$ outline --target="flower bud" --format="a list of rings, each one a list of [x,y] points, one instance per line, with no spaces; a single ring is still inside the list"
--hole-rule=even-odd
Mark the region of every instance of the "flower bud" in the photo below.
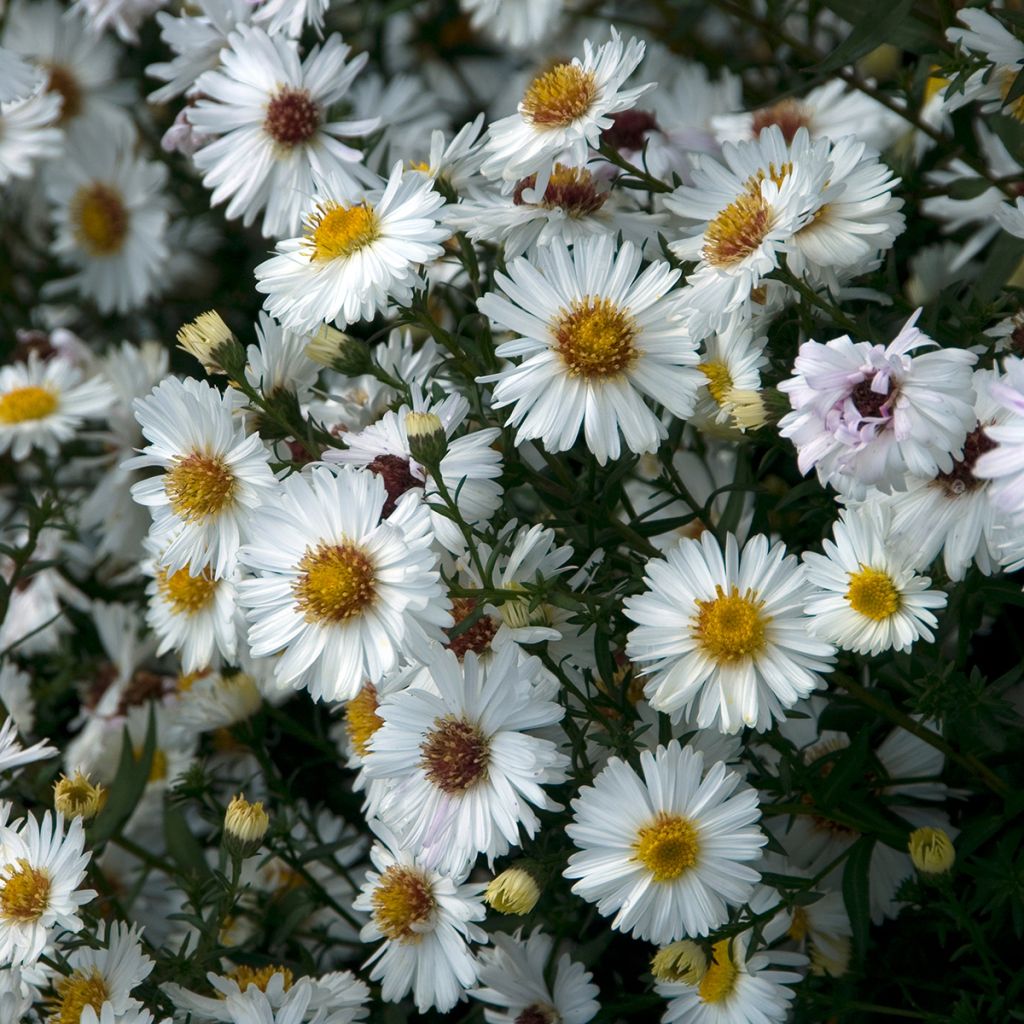
[[[54,786],[54,808],[68,819],[79,817],[86,821],[97,815],[106,803],[107,791],[102,785],[90,783],[88,776],[79,770],[69,778],[64,774]]]
[[[370,372],[371,366],[370,351],[365,343],[328,325],[324,324],[315,332],[305,350],[308,357],[315,362],[333,369],[349,377],[356,377]]]
[[[763,427],[769,421],[769,413],[759,391],[733,388],[728,391],[725,400],[725,406],[731,414],[735,426],[742,431]]]
[[[910,834],[908,845],[909,852],[915,868],[924,875],[939,875],[947,873],[955,862],[955,852],[953,844],[947,833],[941,829],[921,826]]]
[[[432,413],[424,412],[411,412],[406,415],[405,424],[410,452],[415,460],[429,468],[438,465],[446,453],[448,444],[446,433],[439,417]]]
[[[238,356],[244,357],[239,343],[228,326],[217,312],[212,310],[201,314],[194,320],[182,326],[177,334],[177,340],[180,348],[197,359],[210,374],[226,373],[230,375]]]
[[[231,852],[240,856],[245,856],[255,851],[263,840],[269,826],[269,817],[260,801],[250,804],[241,794],[233,798],[226,811],[224,822],[224,842]]]
[[[484,894],[485,901],[494,909],[500,913],[518,915],[526,915],[534,909],[540,897],[540,889],[534,877],[525,869],[513,867],[502,872],[491,881]]]
[[[690,940],[680,940],[659,950],[652,959],[651,964],[652,973],[657,981],[698,985],[704,977],[708,964],[706,954],[700,945]]]

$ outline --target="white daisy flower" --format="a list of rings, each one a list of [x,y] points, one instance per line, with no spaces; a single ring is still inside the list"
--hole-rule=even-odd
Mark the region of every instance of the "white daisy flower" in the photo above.
[[[1007,105],[1004,101],[1019,73],[1021,64],[1024,60],[1024,44],[991,14],[984,10],[968,8],[957,12],[957,18],[966,28],[955,26],[946,30],[946,36],[949,41],[967,50],[984,56],[992,66],[975,71],[968,79],[961,94],[945,95],[944,104],[946,110],[955,110],[973,101],[983,101],[981,112],[992,114],[1007,114],[1019,121],[1024,121],[1024,101],[1019,97]]]
[[[65,5],[54,0],[16,0],[9,6],[0,43],[9,50],[14,52],[36,67],[45,79],[45,89],[61,98],[60,124],[68,129],[72,124],[86,126],[86,130],[104,135],[113,130],[125,130],[132,123],[125,107],[131,100],[131,89],[117,80],[117,66],[121,49],[112,39],[97,36],[89,30],[83,19],[70,14]]]
[[[284,329],[266,314],[261,312],[255,328],[258,344],[247,346],[247,364],[245,372],[247,382],[267,399],[281,391],[293,392],[302,403],[309,397],[318,377],[320,367],[306,354],[310,339],[308,335]]]
[[[222,394],[206,382],[195,379],[166,378],[149,396],[134,403],[136,416],[148,444],[138,456],[123,463],[127,469],[158,467],[165,471],[132,485],[132,498],[152,511],[154,540],[168,544],[160,557],[170,573],[189,566],[194,574],[209,566],[216,580],[232,573],[241,537],[250,513],[274,492],[275,481],[268,465],[269,455],[258,434],[248,435],[233,415],[241,398],[230,390]]]
[[[444,210],[444,222],[474,241],[487,241],[502,245],[507,260],[539,247],[559,242],[570,245],[595,235],[621,235],[626,240],[641,245],[655,241],[665,216],[639,210],[624,199],[622,190],[616,191],[586,168],[555,163],[544,193],[539,198],[535,196],[536,175],[532,175],[518,182],[510,194],[491,189],[474,188],[461,202]],[[527,201],[526,194],[536,197]]]
[[[86,420],[106,416],[114,400],[108,384],[98,376],[83,381],[81,372],[70,362],[58,356],[43,362],[35,352],[30,352],[27,362],[10,364],[0,368],[0,454],[9,451],[16,462],[25,459],[34,447],[52,456],[57,455],[61,445],[74,437]]]
[[[22,972],[19,967],[0,968],[0,1019],[14,1021],[30,1020],[33,1006],[37,1004],[41,995],[38,986],[31,983]],[[0,79],[4,70],[0,65]]]
[[[73,933],[84,927],[77,910],[97,896],[94,890],[79,890],[91,855],[84,851],[84,834],[81,818],[75,818],[66,829],[63,815],[45,812],[40,823],[31,815],[8,826],[5,813],[0,814],[0,957],[5,963],[34,964],[58,929]]]
[[[985,438],[996,443],[995,448],[980,455],[974,466],[974,475],[980,479],[990,480],[991,501],[1018,521],[1024,512],[1024,361],[1016,357],[1007,357],[1004,362],[1005,378],[990,385],[990,394],[1006,414],[1004,422],[985,427]]]
[[[329,5],[329,0],[263,0],[252,15],[253,21],[264,26],[268,34],[273,35],[283,33],[297,39],[302,33],[304,25],[308,24],[318,36],[322,36],[324,17]]]
[[[549,38],[556,32],[557,25],[564,8],[564,0],[460,0],[461,9],[468,14],[473,29],[484,33],[498,42],[517,50],[528,48]]]
[[[387,494],[382,478],[362,470],[321,466],[286,479],[278,493],[253,516],[252,542],[240,551],[240,559],[257,577],[239,584],[240,602],[248,613],[250,653],[258,657],[283,652],[276,663],[275,678],[298,689],[308,689],[315,699],[346,700],[355,696],[366,677],[375,684],[405,657],[425,657],[427,639],[441,639],[440,627],[450,625],[451,618],[430,545],[432,538],[427,511],[415,495],[403,497],[389,519],[380,521]]]
[[[75,0],[71,7],[72,11],[81,13],[97,36],[111,29],[126,43],[139,44],[138,30],[140,25],[156,11],[167,4],[169,0]]]
[[[891,509],[891,542],[914,552],[914,568],[925,569],[941,552],[946,573],[952,581],[962,580],[972,562],[987,576],[998,570],[1000,549],[1008,524],[1007,517],[992,501],[992,483],[976,476],[975,471],[979,459],[998,445],[987,435],[990,429],[1002,427],[1010,418],[1010,413],[995,400],[991,388],[1000,382],[1001,375],[992,370],[974,370],[973,384],[977,397],[975,406],[977,423],[964,442],[962,458],[955,460],[951,471],[931,478],[911,477],[905,492],[873,496],[868,501],[880,501]]]
[[[800,127],[806,128],[812,138],[827,138],[834,142],[850,136],[874,150],[886,150],[899,136],[907,125],[904,119],[865,93],[849,87],[842,79],[835,78],[812,90],[804,98],[788,98],[754,111],[721,114],[713,117],[711,123],[719,141],[737,142],[757,138],[768,126],[777,125],[790,143]]]
[[[676,718],[696,708],[696,722],[702,729],[713,726],[728,734],[748,726],[763,732],[800,699],[823,685],[821,674],[831,670],[833,646],[807,637],[809,622],[802,608],[811,592],[796,558],[780,543],[771,546],[762,534],[749,539],[741,554],[735,536],[727,534],[724,553],[709,530],[697,540],[683,539],[662,558],[651,559],[645,568],[645,592],[624,600],[625,615],[638,624],[628,635],[627,657],[650,675],[644,692],[653,707]]]
[[[438,466],[441,480],[466,523],[472,526],[488,521],[501,504],[501,453],[490,446],[500,435],[500,429],[490,428],[454,435],[469,414],[469,402],[460,395],[450,395],[439,403],[431,403],[424,396],[418,384],[412,386],[412,409],[406,404],[357,433],[345,433],[346,449],[327,449],[323,460],[365,467],[382,478],[387,494],[383,515],[389,517],[401,495],[413,490],[428,503],[432,529],[439,545],[456,554],[465,549],[465,537],[456,523],[447,515],[431,506],[443,506],[437,483],[423,466],[413,458],[409,443],[406,420],[411,411],[431,413],[439,418],[447,439],[447,449]]]
[[[155,21],[160,25],[161,40],[175,54],[170,61],[151,64],[146,69],[147,75],[167,83],[149,94],[148,99],[151,103],[162,104],[192,89],[202,73],[217,67],[221,50],[227,45],[227,40],[232,31],[249,22],[254,12],[254,5],[247,0],[196,0],[176,16],[163,12],[157,13]]]
[[[15,178],[30,178],[37,162],[51,159],[61,152],[64,134],[57,125],[61,102],[60,97],[48,92],[42,91],[23,98],[0,103],[0,187]]]
[[[533,174],[537,175],[535,192],[543,193],[556,158],[575,165],[585,165],[590,150],[599,148],[601,131],[612,125],[611,115],[634,105],[639,97],[652,88],[654,84],[622,89],[625,82],[641,62],[645,49],[644,43],[634,38],[625,44],[613,27],[611,40],[597,48],[588,40],[584,42],[584,56],[556,66],[538,75],[528,86],[515,114],[491,123],[488,130],[487,157],[481,169],[485,176],[514,182]]]
[[[236,662],[237,644],[235,585],[237,571],[216,579],[208,566],[193,573],[190,564],[172,571],[163,561],[161,542],[147,537],[146,548],[151,557],[143,563],[143,571],[152,578],[145,589],[148,599],[146,622],[160,641],[156,654],[160,656],[170,650],[179,654],[183,673],[190,673],[209,667],[219,655],[229,664]]]
[[[195,86],[203,98],[186,110],[189,123],[201,133],[218,137],[201,148],[193,159],[204,175],[203,184],[212,190],[211,206],[229,199],[225,214],[248,225],[263,211],[262,232],[267,238],[294,235],[301,227],[302,213],[311,196],[336,189],[347,190],[374,179],[360,164],[363,154],[340,140],[365,135],[377,128],[378,120],[327,121],[328,110],[341,101],[369,57],[365,52],[346,64],[350,48],[336,33],[321,47],[317,44],[300,64],[297,44],[282,36],[269,37],[262,29],[243,25],[229,36],[227,48],[220,53],[220,68],[202,73]]]
[[[143,1008],[131,1008],[122,1013],[116,1013],[112,1004],[108,1002],[103,1004],[99,1013],[91,1006],[84,1007],[81,1014],[79,1024],[154,1024],[154,1018],[151,1012]],[[162,1024],[169,1024],[165,1020]]]
[[[126,313],[161,291],[169,252],[165,238],[168,219],[168,198],[163,192],[168,174],[166,166],[135,157],[133,135],[125,131],[99,133],[78,128],[69,134],[66,159],[49,165],[46,188],[56,235],[50,249],[60,260],[76,269],[71,277],[53,282],[49,290],[58,295],[73,290],[95,303],[100,311]]]
[[[180,695],[176,711],[177,720],[183,729],[197,733],[208,732],[230,727],[253,716],[263,707],[264,701],[259,687],[253,677],[245,672],[209,672],[198,677],[185,690],[179,682]]]
[[[360,934],[364,942],[384,941],[365,966],[373,965],[369,980],[382,982],[382,998],[388,1002],[399,1002],[411,989],[418,1012],[424,1013],[431,1008],[447,1013],[477,981],[478,968],[467,943],[488,941],[486,932],[473,922],[484,919],[483,883],[465,883],[468,866],[451,875],[426,867],[414,851],[401,845],[385,826],[371,820],[370,825],[379,838],[369,853],[373,865],[353,908],[372,915]]]
[[[680,325],[675,296],[668,296],[680,273],[662,262],[651,264],[637,277],[642,255],[634,245],[625,242],[616,255],[614,238],[602,236],[580,242],[571,253],[563,243],[551,243],[531,261],[521,258],[509,263],[508,276],[498,273],[494,277],[503,294],[490,292],[477,302],[480,310],[500,329],[512,330],[518,337],[496,347],[498,357],[523,356],[525,360],[479,380],[494,383],[493,408],[514,407],[507,425],[518,428],[517,443],[539,438],[550,452],[569,450],[582,430],[586,444],[601,464],[621,456],[620,431],[630,452],[654,451],[667,433],[664,425],[642,398],[646,395],[677,417],[687,418],[693,411],[699,381],[695,345]]]
[[[12,714],[0,726],[0,773],[6,773],[38,761],[47,759],[58,753],[57,749],[49,745],[47,740],[41,740],[29,747],[23,749],[18,733],[19,729]]]
[[[725,322],[720,331],[704,338],[698,368],[705,378],[705,389],[700,392],[693,418],[697,427],[706,424],[733,425],[734,391],[759,392],[761,388],[761,369],[769,363],[764,353],[767,342],[765,335],[755,337],[751,322],[739,316],[734,316]]]
[[[571,855],[564,876],[576,880],[571,891],[594,904],[603,916],[615,915],[610,927],[656,943],[668,943],[686,936],[703,936],[726,921],[729,907],[744,903],[760,875],[745,863],[758,859],[767,840],[756,824],[760,816],[756,792],[719,761],[703,773],[703,755],[674,743],[640,754],[641,779],[628,764],[615,756],[573,802],[573,820],[565,830],[579,850]]]
[[[443,130],[436,129],[431,133],[429,152],[424,163],[413,163],[412,169],[428,175],[432,180],[439,181],[447,188],[457,193],[463,192],[476,177],[483,158],[481,133],[485,122],[485,116],[481,112],[474,120],[463,125],[449,143]]]
[[[520,827],[532,838],[541,824],[532,806],[547,810],[558,807],[541,788],[564,781],[568,761],[552,741],[531,735],[531,731],[559,722],[565,709],[552,701],[539,700],[530,682],[541,668],[536,658],[520,662],[518,649],[510,645],[484,665],[469,651],[461,663],[452,652],[439,653],[427,663],[437,694],[423,688],[409,688],[383,698],[376,711],[384,724],[373,733],[364,765],[367,778],[391,780],[391,788],[379,812],[382,820],[408,844],[420,850],[423,862],[452,873],[484,852],[489,863],[521,844]]]
[[[139,929],[117,922],[109,926],[101,921],[97,937],[103,948],[96,949],[80,946],[66,956],[70,972],[54,980],[55,997],[50,1007],[52,1018],[59,1021],[69,1019],[89,1006],[99,1013],[107,1003],[118,1016],[139,1008],[142,1004],[131,997],[132,991],[150,975],[154,965],[152,959],[142,952]]]
[[[24,61],[15,53],[10,50],[0,47],[0,103],[7,103],[14,100],[22,99],[37,91],[45,79],[40,69]]]
[[[845,335],[824,344],[812,340],[802,343],[794,367],[795,376],[780,383],[778,388],[789,395],[792,410],[780,420],[779,434],[792,440],[798,451],[798,466],[803,474],[815,467],[821,480],[854,497],[862,497],[868,484],[884,491],[905,489],[907,473],[925,477],[953,470],[954,458],[960,458],[965,438],[976,422],[970,370],[977,356],[968,350],[946,348],[912,356],[915,349],[936,344],[915,326],[921,310],[916,311],[888,346],[855,341]]]
[[[598,987],[592,983],[592,974],[565,953],[558,957],[552,982],[547,979],[548,966],[553,962],[554,940],[538,928],[523,940],[521,928],[512,935],[495,932],[492,937],[493,947],[480,951],[478,987],[470,990],[469,995],[485,1004],[484,1015],[487,1024],[587,1024],[601,1008],[597,1000]]]
[[[844,511],[833,527],[833,540],[823,541],[824,554],[808,552],[802,556],[808,580],[825,594],[812,596],[805,604],[810,632],[852,652],[874,655],[889,649],[905,652],[921,637],[931,643],[937,620],[931,609],[944,609],[948,596],[942,591],[930,590],[931,580],[914,573],[915,553],[893,542],[890,510],[872,503]]]
[[[387,310],[392,302],[408,305],[419,282],[417,267],[442,255],[441,242],[450,236],[450,229],[439,226],[433,214],[445,201],[433,188],[430,179],[415,172],[403,173],[401,163],[395,165],[385,188],[362,193],[337,188],[320,196],[307,216],[304,235],[277,243],[276,254],[256,268],[256,290],[266,295],[265,308],[286,327],[312,334],[324,320],[333,321],[340,327]]]

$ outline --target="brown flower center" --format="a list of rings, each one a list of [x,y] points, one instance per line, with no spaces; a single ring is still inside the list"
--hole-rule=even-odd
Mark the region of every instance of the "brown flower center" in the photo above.
[[[283,87],[270,100],[263,126],[265,131],[281,146],[290,147],[306,142],[316,134],[320,126],[321,118],[320,110],[306,90],[299,90]]]
[[[947,473],[940,473],[936,479],[936,483],[944,488],[948,495],[957,496],[976,489],[982,484],[972,473],[978,457],[997,447],[997,443],[986,435],[981,424],[968,434],[963,447],[963,458],[954,461],[953,469]]]
[[[753,115],[752,131],[755,137],[759,136],[762,131],[771,125],[775,125],[779,127],[787,143],[791,143],[798,129],[808,125],[807,116],[801,103],[793,99],[785,99],[775,104],[757,111]]]
[[[447,794],[461,794],[487,777],[490,754],[489,742],[476,724],[451,715],[436,719],[421,746],[421,766],[424,770],[428,781]]]
[[[461,662],[468,650],[478,655],[490,650],[491,643],[499,626],[489,615],[482,615],[467,628],[461,630],[453,638],[452,633],[474,613],[477,603],[473,598],[453,598],[452,609],[454,624],[448,631],[449,639],[448,648],[454,652]]]
[[[412,474],[409,460],[390,454],[383,454],[375,458],[368,464],[367,469],[378,476],[383,480],[387,496],[381,515],[386,518],[392,514],[400,497],[414,487],[422,488],[425,484]]]
[[[518,181],[513,193],[514,205],[536,205],[546,209],[560,209],[570,217],[584,217],[594,213],[602,207],[609,193],[597,189],[590,172],[584,168],[569,167],[556,163],[540,204],[527,204],[523,197],[523,192],[536,186],[536,174]]]

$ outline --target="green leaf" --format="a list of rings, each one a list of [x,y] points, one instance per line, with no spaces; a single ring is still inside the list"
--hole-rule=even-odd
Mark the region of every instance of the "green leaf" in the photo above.
[[[994,186],[989,180],[979,177],[973,177],[958,180],[952,183],[947,192],[950,198],[958,200],[967,200],[975,198]]]
[[[874,40],[867,48],[850,60],[856,60],[883,42],[918,54],[932,51],[945,47],[942,35],[913,16],[907,16],[913,5],[913,0],[897,5],[899,12],[886,20],[884,28],[879,21],[893,5],[877,0],[824,0],[824,5],[854,26],[851,35],[843,45],[847,45],[858,31]]]
[[[135,809],[147,785],[156,748],[156,736],[155,713],[151,707],[144,744],[140,758],[135,758],[131,739],[126,726],[123,732],[122,747],[119,765],[104,808],[87,831],[89,845],[94,846],[116,835]]]
[[[850,35],[815,69],[822,73],[830,72],[851,64],[883,43],[891,43],[897,30],[906,24],[914,0],[874,0],[856,5],[841,5],[849,8],[855,6],[861,9],[858,13],[839,13],[853,24]]]
[[[168,856],[187,874],[191,874],[201,877],[208,877],[210,873],[209,866],[203,854],[203,849],[189,827],[183,814],[174,806],[167,804],[164,810],[164,831]]]
[[[854,845],[845,862],[842,887],[844,903],[851,923],[853,953],[855,960],[862,961],[866,952],[871,921],[870,916],[870,864],[875,840],[868,836],[862,836]]]

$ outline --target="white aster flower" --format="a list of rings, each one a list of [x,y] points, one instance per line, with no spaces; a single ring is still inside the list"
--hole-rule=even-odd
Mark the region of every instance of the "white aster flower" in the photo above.
[[[369,822],[379,838],[369,853],[373,866],[353,907],[372,916],[361,932],[363,942],[384,941],[365,966],[374,965],[369,979],[382,982],[382,998],[388,1002],[399,1002],[411,989],[418,1012],[423,1013],[432,1007],[444,1013],[451,1009],[476,982],[478,968],[467,943],[487,941],[487,933],[473,922],[484,919],[485,907],[481,898],[483,883],[465,883],[468,867],[449,875],[427,867],[413,850],[404,847],[380,822]]]
[[[727,920],[728,908],[745,902],[760,874],[745,863],[759,858],[767,839],[755,824],[760,816],[756,791],[741,784],[741,777],[719,761],[704,772],[702,755],[673,743],[640,754],[642,778],[625,762],[615,756],[572,803],[574,818],[565,830],[579,851],[571,854],[564,876],[576,880],[572,891],[593,904],[603,916],[615,915],[611,927],[656,943],[668,943],[685,936],[704,936]]]
[[[0,815],[0,960],[6,963],[34,964],[58,929],[74,933],[84,927],[77,910],[96,896],[94,890],[79,890],[91,855],[84,851],[84,833],[81,818],[74,819],[66,829],[63,815],[45,812],[40,823],[31,815],[8,826],[5,814]]]
[[[194,574],[210,566],[214,578],[220,579],[232,573],[241,536],[250,513],[274,491],[275,481],[268,465],[269,455],[258,434],[247,435],[233,414],[241,398],[234,392],[220,393],[205,380],[166,378],[148,397],[135,401],[135,413],[148,444],[137,457],[126,461],[126,468],[160,467],[164,472],[132,485],[132,498],[152,511],[154,540],[167,544],[160,557],[167,570],[174,573],[188,565]]]
[[[0,368],[0,454],[9,451],[16,462],[25,459],[34,447],[52,456],[57,455],[61,445],[74,437],[87,419],[101,418],[110,410],[113,397],[107,384],[98,376],[83,381],[81,371],[67,360],[57,356],[43,362],[35,352],[29,352],[28,362],[11,364]]]
[[[151,1012],[143,1008],[131,1008],[122,1013],[116,1013],[112,1003],[104,1002],[99,1012],[90,1005],[85,1006],[82,1011],[79,1024],[154,1024],[154,1018]],[[161,1024],[169,1024],[166,1020]]]
[[[694,368],[697,361],[695,345],[680,324],[675,297],[668,295],[680,273],[662,262],[651,264],[638,276],[642,255],[634,245],[625,242],[616,255],[614,238],[604,235],[578,243],[571,253],[563,243],[552,243],[530,260],[522,258],[510,262],[507,275],[494,275],[503,293],[489,293],[479,300],[478,308],[498,326],[518,335],[496,347],[497,356],[526,358],[480,380],[494,383],[493,407],[514,406],[507,425],[518,428],[517,443],[539,438],[549,451],[568,451],[582,431],[587,446],[601,464],[621,456],[620,432],[631,452],[654,451],[667,433],[663,424],[644,400],[645,395],[682,419],[692,414],[700,375]]]
[[[778,386],[790,396],[791,411],[779,422],[781,436],[791,438],[798,451],[798,465],[803,474],[816,467],[820,479],[853,496],[861,498],[869,484],[885,492],[906,487],[906,475],[933,476],[938,472],[951,472],[968,433],[976,423],[971,371],[977,355],[967,350],[945,348],[913,356],[914,349],[937,344],[915,326],[921,311],[916,311],[888,346],[855,341],[845,335],[824,344],[811,340],[802,344],[794,366],[795,375]]]
[[[527,88],[515,114],[490,124],[486,149],[487,157],[481,168],[484,175],[512,182],[537,174],[536,191],[543,193],[556,158],[580,166],[585,164],[590,150],[599,147],[601,131],[612,125],[611,115],[634,105],[639,97],[652,88],[652,84],[623,89],[624,83],[641,62],[646,46],[640,41],[632,38],[626,45],[613,27],[611,40],[597,48],[585,40],[583,58],[560,64],[538,75]]]
[[[410,448],[406,420],[411,411],[430,413],[438,417],[447,439],[446,451],[438,466],[441,481],[469,526],[486,523],[501,504],[501,453],[490,446],[500,435],[500,429],[490,428],[454,435],[469,414],[469,402],[460,395],[450,395],[439,403],[431,403],[424,396],[418,383],[412,387],[412,409],[407,405],[386,413],[377,421],[357,433],[347,432],[344,437],[346,449],[326,449],[323,460],[368,468],[383,480],[387,496],[383,514],[389,516],[401,496],[411,490],[420,495],[431,506],[443,506],[436,481],[424,466],[414,459]],[[465,536],[449,516],[430,507],[431,528],[439,544],[455,554],[465,549]]]
[[[37,91],[46,79],[40,69],[24,61],[15,53],[10,50],[0,47],[0,102],[5,104],[14,100],[22,99]]]
[[[693,419],[699,427],[703,424],[731,425],[734,421],[733,413],[736,391],[758,393],[761,389],[761,370],[769,362],[764,353],[767,342],[765,335],[755,337],[751,321],[738,316],[732,316],[717,333],[704,338],[698,368],[705,378],[705,389],[700,392]]]
[[[587,1024],[600,1009],[597,999],[598,987],[592,983],[592,974],[564,953],[558,958],[553,979],[549,984],[547,970],[553,958],[554,940],[537,928],[524,940],[519,929],[512,935],[495,932],[492,937],[493,947],[481,951],[478,957],[480,965],[478,987],[470,990],[470,995],[485,1004],[484,1015],[487,1024],[516,1024],[524,1021],[530,1024]]]
[[[489,863],[520,843],[520,825],[531,838],[541,825],[532,806],[550,810],[556,807],[542,787],[564,781],[568,762],[552,741],[531,735],[531,731],[559,722],[565,710],[553,701],[539,699],[531,684],[542,668],[538,659],[520,660],[518,650],[510,644],[485,665],[468,651],[461,665],[453,652],[439,653],[427,664],[436,692],[415,686],[384,697],[376,710],[383,724],[373,733],[364,765],[367,778],[389,780],[392,785],[379,811],[381,819],[408,844],[421,851],[423,862],[452,873],[484,852]]]
[[[533,46],[548,38],[557,30],[557,23],[564,9],[564,0],[460,0],[460,6],[469,16],[473,29],[484,33],[497,41],[517,50]]]
[[[161,291],[169,253],[165,238],[168,220],[168,197],[162,192],[167,180],[167,168],[159,163],[143,160],[134,155],[134,138],[129,130],[97,132],[79,127],[69,134],[66,159],[48,166],[47,189],[56,236],[50,249],[60,260],[76,269],[71,277],[53,282],[49,289],[54,295],[74,290],[95,303],[101,313],[130,311]]]
[[[991,500],[1018,522],[1024,510],[1024,361],[1017,357],[1007,357],[1004,362],[1005,378],[990,385],[990,395],[1006,414],[1003,422],[985,427],[985,438],[995,442],[995,448],[981,455],[975,464],[974,475],[980,479],[990,480]]]
[[[320,367],[306,353],[311,339],[306,335],[283,328],[262,311],[255,326],[258,345],[247,345],[246,381],[266,398],[271,398],[276,392],[287,391],[294,393],[301,403],[307,399],[316,383]]]
[[[1024,121],[1024,100],[1020,97],[1006,106],[1004,101],[1019,73],[1024,57],[1024,44],[990,13],[981,9],[969,8],[957,12],[957,18],[966,28],[955,26],[946,30],[947,39],[969,51],[983,55],[992,66],[978,70],[969,77],[961,93],[945,95],[944,102],[945,110],[955,110],[972,101],[983,101],[982,112],[992,114],[1008,114],[1018,121]]]
[[[933,641],[932,628],[938,623],[931,609],[945,608],[947,596],[943,591],[930,590],[931,580],[914,572],[914,550],[893,542],[890,510],[870,503],[857,508],[845,510],[833,527],[833,540],[823,541],[824,554],[806,552],[803,557],[808,580],[825,594],[811,596],[805,605],[811,633],[852,652],[874,655],[889,649],[905,652],[918,638]]]
[[[460,194],[476,176],[483,158],[481,134],[486,120],[482,112],[471,122],[464,124],[449,142],[442,130],[436,129],[431,133],[429,152],[425,161],[421,164],[413,163],[412,169],[428,175],[432,180],[439,181],[447,188]]]
[[[321,47],[317,44],[300,64],[297,44],[282,36],[269,37],[262,29],[244,25],[229,36],[227,48],[220,54],[221,67],[201,74],[195,86],[203,98],[186,110],[189,123],[201,133],[218,138],[202,147],[193,157],[211,191],[212,206],[229,199],[225,213],[228,218],[240,217],[247,226],[263,211],[262,232],[267,238],[294,235],[301,227],[302,213],[311,196],[368,183],[374,178],[360,165],[363,154],[340,140],[366,135],[377,126],[377,120],[327,121],[328,109],[340,102],[369,57],[365,53],[346,63],[350,48],[336,33]]]
[[[60,97],[49,92],[41,91],[26,97],[0,103],[0,187],[15,178],[29,178],[33,173],[37,162],[53,158],[61,152],[64,134],[57,125],[61,103]]]
[[[764,731],[790,707],[824,683],[820,674],[830,670],[833,645],[807,638],[809,622],[802,608],[811,592],[795,557],[787,554],[781,542],[771,546],[762,534],[749,539],[741,554],[735,536],[727,534],[724,554],[709,530],[697,540],[683,539],[663,557],[648,561],[645,572],[646,591],[623,602],[626,616],[638,625],[628,634],[627,657],[650,675],[644,692],[653,707],[676,718],[693,713],[700,728],[716,727],[723,732],[737,732],[745,726]]]
[[[318,36],[322,36],[325,13],[329,5],[329,0],[262,0],[252,15],[253,22],[264,26],[269,35],[284,33],[293,38],[298,38],[302,33],[304,23],[312,27]]]
[[[185,729],[196,733],[207,732],[230,727],[253,716],[260,710],[264,702],[259,686],[251,675],[241,672],[208,672],[199,676],[186,688],[179,682],[181,693],[176,710],[177,721]]]
[[[362,470],[321,466],[286,479],[279,492],[253,516],[251,543],[241,550],[240,559],[257,577],[239,584],[240,602],[248,613],[250,650],[257,658],[283,651],[274,668],[277,679],[298,689],[307,688],[315,699],[344,700],[353,698],[366,678],[375,683],[407,656],[425,656],[427,638],[441,639],[440,627],[452,623],[430,545],[432,538],[427,511],[415,494],[402,498],[389,519],[380,521],[387,495],[382,478]]]
[[[337,188],[320,195],[307,216],[304,235],[277,243],[276,254],[256,268],[256,290],[266,295],[265,308],[286,327],[312,334],[324,320],[335,322],[340,328],[388,309],[391,301],[408,305],[419,282],[417,267],[442,255],[441,242],[450,236],[450,230],[438,225],[434,215],[445,199],[433,190],[431,179],[415,172],[403,172],[401,163],[395,165],[385,187],[364,193]]]
[[[49,745],[45,739],[23,749],[18,733],[18,728],[12,714],[0,727],[0,773],[6,773],[38,761],[47,759],[58,753],[57,749]]]
[[[812,140],[805,129],[799,130],[789,145],[778,126],[770,126],[756,140],[723,146],[723,165],[709,158],[697,158],[692,174],[693,186],[682,186],[664,199],[667,209],[694,225],[684,237],[670,244],[671,251],[683,261],[697,260],[697,267],[688,277],[689,328],[697,337],[719,328],[729,315],[744,308],[764,277],[779,267],[780,256],[788,252],[793,236],[808,223],[820,205],[832,172],[828,140]]]
[[[139,44],[138,27],[155,12],[167,4],[169,0],[74,0],[71,10],[81,13],[94,33],[99,37],[104,31],[112,30],[126,43]]]
[[[53,1020],[62,1021],[90,1006],[99,1013],[105,1004],[110,1005],[114,1013],[120,1015],[142,1007],[131,995],[132,991],[150,975],[154,965],[152,959],[142,952],[139,929],[117,922],[109,926],[101,921],[98,936],[102,948],[79,947],[66,956],[70,972],[54,980],[55,998],[49,1009]]]

